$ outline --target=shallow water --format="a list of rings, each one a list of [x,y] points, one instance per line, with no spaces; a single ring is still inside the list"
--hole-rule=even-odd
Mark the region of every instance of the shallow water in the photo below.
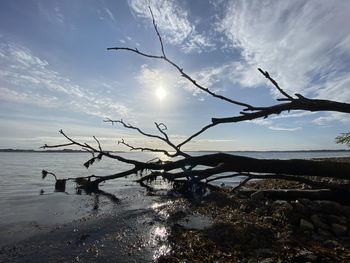
[[[153,206],[159,203],[157,197],[146,196],[146,190],[134,182],[134,177],[116,179],[104,184],[101,189],[116,196],[121,202],[114,203],[109,197],[101,195],[77,195],[74,184],[68,183],[66,193],[54,192],[54,180],[48,176],[45,180],[41,180],[41,170],[44,169],[54,173],[60,178],[93,175],[106,175],[128,169],[128,165],[110,160],[103,160],[87,170],[82,164],[89,158],[90,154],[80,153],[8,153],[0,152],[0,245],[25,238],[40,230],[48,229],[54,225],[66,223],[86,217],[96,217],[103,214],[108,214],[116,216],[126,211],[151,208],[155,210],[159,208]],[[311,158],[335,156],[350,156],[350,152],[231,152],[231,153],[250,157],[287,159],[292,158]],[[123,153],[122,155],[128,158],[134,158],[146,161],[156,157],[151,153]],[[165,234],[164,229],[155,227],[154,232],[150,238],[162,239]],[[237,184],[239,178],[223,180],[226,186]],[[167,187],[159,182],[158,187]],[[193,154],[206,154],[202,152]]]

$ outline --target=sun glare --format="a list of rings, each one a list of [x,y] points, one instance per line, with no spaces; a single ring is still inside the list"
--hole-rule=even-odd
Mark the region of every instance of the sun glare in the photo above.
[[[166,92],[164,88],[162,87],[158,87],[156,91],[155,92],[156,97],[161,101],[166,97]]]

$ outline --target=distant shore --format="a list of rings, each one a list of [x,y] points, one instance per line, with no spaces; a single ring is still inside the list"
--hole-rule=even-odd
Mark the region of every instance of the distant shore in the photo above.
[[[233,152],[238,153],[242,152],[243,153],[270,153],[268,152],[274,153],[278,152],[293,153],[299,153],[328,152],[350,152],[350,149],[323,149],[319,150],[271,150],[263,151],[265,150],[260,151],[256,150],[238,151],[221,151],[209,150],[189,151],[186,152],[196,152],[200,153],[211,152],[222,152],[231,153]],[[59,153],[86,153],[86,151],[82,150],[71,149],[53,150],[45,150],[23,149],[18,149],[6,148],[4,149],[0,149],[0,152],[27,152],[44,153],[48,152]],[[123,153],[128,153],[131,151],[110,151],[108,152]]]

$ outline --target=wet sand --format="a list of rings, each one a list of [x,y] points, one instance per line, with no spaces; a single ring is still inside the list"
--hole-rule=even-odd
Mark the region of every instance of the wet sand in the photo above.
[[[42,233],[29,238],[23,241],[7,246],[1,249],[0,262],[149,262],[154,259],[158,244],[152,240],[152,232],[155,227],[162,227],[162,222],[155,222],[156,212],[151,209],[146,210],[142,209],[127,212],[117,217],[108,216],[104,217],[91,219],[86,221],[84,219],[60,226],[46,233]]]
[[[19,241],[14,241],[8,240],[7,244],[0,248],[0,262],[119,262],[151,262],[155,260],[160,256],[169,251],[167,244],[168,229],[166,224],[166,220],[168,216],[167,210],[177,206],[176,201],[165,196],[143,196],[145,197],[137,203],[134,199],[131,204],[126,201],[121,203],[120,207],[121,211],[115,214],[108,213],[93,217],[84,217],[69,223],[58,225],[51,228],[43,229],[33,226],[30,235],[26,235]]]

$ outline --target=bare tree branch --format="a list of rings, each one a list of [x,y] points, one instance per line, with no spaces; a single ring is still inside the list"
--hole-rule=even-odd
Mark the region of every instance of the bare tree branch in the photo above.
[[[123,141],[122,144],[123,144],[130,148],[133,148],[139,150],[147,151],[147,150],[155,152],[162,152],[171,157],[181,156],[186,157],[190,156],[190,155],[181,151],[179,147],[173,144],[170,140],[166,132],[164,131],[168,128],[163,123],[159,123],[159,124],[155,122],[155,125],[157,129],[164,137],[144,132],[139,128],[129,124],[127,124],[122,120],[116,120],[106,119],[105,122],[109,122],[113,124],[118,123],[122,124],[125,128],[135,130],[142,135],[148,137],[152,138],[157,139],[164,142],[172,148],[175,152],[174,154],[170,154],[168,151],[164,150],[162,151],[148,148],[140,147],[134,147],[128,144],[127,146]]]
[[[266,71],[264,71],[260,68],[258,68],[259,72],[261,72],[265,77],[266,78],[278,89],[278,91],[286,97],[287,97],[288,100],[293,100],[293,97],[292,97],[284,91],[274,79],[270,77],[269,73]]]
[[[110,180],[134,174],[140,175],[139,183],[145,185],[144,182],[151,181],[159,177],[170,181],[185,180],[196,183],[204,181],[208,183],[221,179],[242,176],[247,176],[237,187],[238,188],[253,179],[282,179],[304,183],[316,188],[340,189],[348,191],[350,187],[345,181],[350,179],[350,163],[341,163],[323,162],[308,160],[289,160],[259,159],[220,153],[192,156],[179,149],[184,145],[214,126],[224,123],[232,123],[261,118],[266,118],[271,115],[293,110],[316,111],[330,111],[350,113],[350,104],[330,100],[310,99],[296,93],[294,98],[284,91],[268,72],[258,68],[259,72],[272,83],[275,88],[285,97],[277,100],[285,102],[267,107],[255,107],[249,104],[231,99],[213,92],[209,89],[201,85],[174,62],[166,56],[162,38],[154,18],[153,12],[150,7],[153,26],[158,38],[162,55],[154,55],[140,51],[136,48],[122,47],[113,47],[106,50],[121,50],[131,52],[147,58],[163,60],[178,71],[182,77],[186,79],[193,85],[202,91],[218,99],[243,107],[239,115],[225,118],[212,118],[212,122],[176,145],[171,141],[167,132],[167,126],[163,123],[154,123],[159,134],[148,133],[137,127],[126,123],[122,120],[104,120],[112,124],[120,123],[124,128],[134,130],[143,136],[166,143],[174,152],[156,148],[144,147],[136,147],[122,140],[118,142],[132,150],[156,152],[162,153],[172,158],[179,157],[170,161],[163,161],[159,159],[144,162],[128,158],[103,150],[99,140],[93,136],[98,146],[93,146],[87,143],[80,142],[70,137],[60,130],[61,135],[69,142],[65,144],[49,145],[45,144],[42,148],[56,148],[70,146],[77,146],[89,152],[93,156],[83,164],[88,168],[103,157],[110,158],[132,166],[130,169],[105,176],[98,176],[92,175],[84,177],[63,179],[59,180],[54,173],[43,170],[42,176],[53,175],[57,181],[74,180],[84,188],[91,190],[97,190],[100,183]],[[338,184],[320,181],[318,179],[328,180],[331,178],[343,182]],[[309,176],[316,176],[317,180],[311,180]]]
[[[212,123],[214,124],[239,122],[248,120],[252,120],[263,117],[265,118],[273,114],[279,114],[284,111],[301,110],[309,111],[313,112],[320,111],[333,111],[337,112],[350,113],[350,104],[327,100],[313,99],[308,99],[305,98],[301,99],[293,99],[291,102],[274,105],[270,107],[258,108],[260,110],[250,113],[246,113],[242,115],[232,117],[220,118],[212,118]]]
[[[142,151],[157,152],[162,153],[169,157],[176,157],[176,152],[173,154],[163,149],[150,148],[146,147],[135,147],[125,142],[123,138],[121,141],[118,141],[118,144],[121,144],[129,148],[131,152],[132,151]]]

